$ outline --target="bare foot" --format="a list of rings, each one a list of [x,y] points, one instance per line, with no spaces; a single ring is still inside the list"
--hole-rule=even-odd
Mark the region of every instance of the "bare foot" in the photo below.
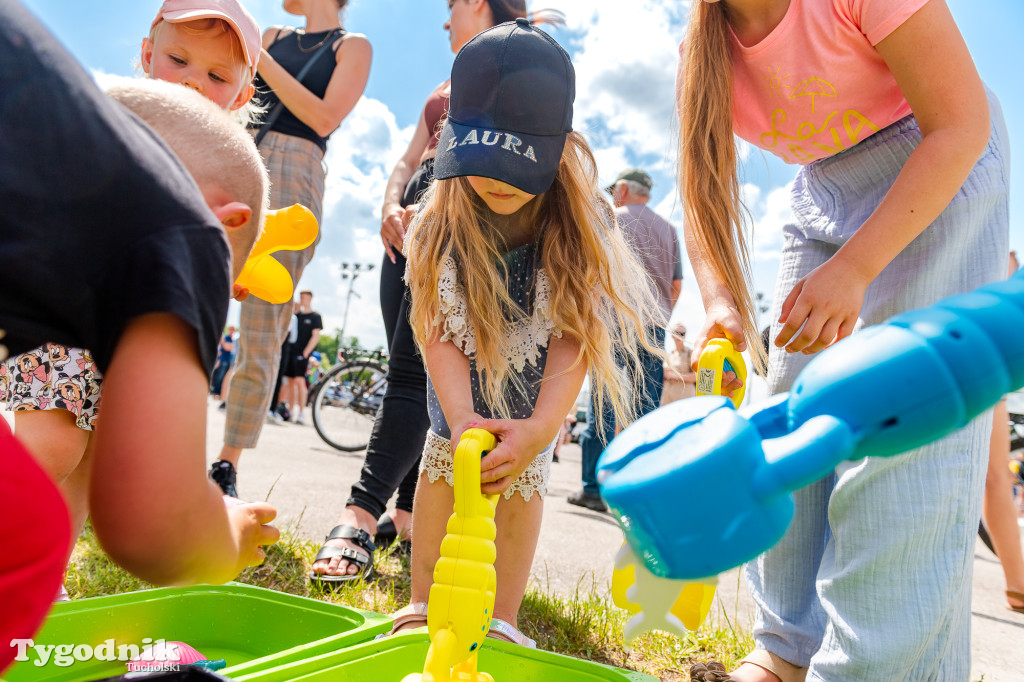
[[[412,525],[412,513],[404,510],[395,509],[390,515],[395,526],[398,531],[398,536],[400,540],[411,541],[413,528]]]
[[[376,532],[376,519],[367,511],[355,506],[347,506],[343,512],[336,525],[349,525],[367,532],[371,538]],[[359,572],[359,566],[339,556],[314,562],[312,569],[313,574],[334,576],[345,575],[352,575]],[[341,549],[348,548],[361,552],[365,551],[352,540],[342,539],[333,539],[324,544]]]
[[[743,662],[736,670],[730,673],[730,679],[736,682],[781,682],[778,676],[764,668],[755,664],[747,662]]]
[[[1014,609],[1019,609],[1024,608],[1024,588],[1016,589],[1008,588],[1006,596],[1008,606]]]

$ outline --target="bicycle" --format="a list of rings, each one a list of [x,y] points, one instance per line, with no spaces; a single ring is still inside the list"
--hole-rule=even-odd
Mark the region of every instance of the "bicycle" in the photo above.
[[[310,388],[309,397],[314,428],[324,442],[336,449],[347,452],[359,451],[366,448],[374,421],[387,387],[387,353],[382,350],[344,349],[339,351],[339,363],[333,367]]]

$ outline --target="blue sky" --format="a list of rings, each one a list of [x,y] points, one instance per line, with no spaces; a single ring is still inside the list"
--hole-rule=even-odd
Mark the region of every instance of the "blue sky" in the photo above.
[[[300,285],[316,292],[314,305],[323,315],[327,334],[341,325],[347,286],[339,277],[341,261],[379,263],[383,253],[379,239],[380,202],[389,172],[407,144],[428,93],[447,76],[453,59],[443,25],[447,17],[446,0],[351,0],[343,18],[347,29],[367,34],[375,50],[366,96],[331,139],[327,161],[329,169],[322,242]],[[677,44],[682,37],[688,3],[658,0],[530,0],[530,8],[549,7],[565,11],[569,26],[552,32],[571,54],[577,71],[576,129],[584,133],[596,153],[602,179],[611,180],[623,167],[640,166],[650,171],[655,180],[651,205],[679,226],[679,213],[673,178],[674,131],[672,96]],[[98,4],[76,0],[23,0],[89,70],[131,75],[143,39],[160,3],[156,0],[107,0]],[[1019,84],[1024,63],[1024,4],[1016,0],[947,0],[984,80],[1001,99],[1014,151],[1024,149],[1024,92]],[[754,224],[755,286],[771,299],[781,230],[789,214],[785,187],[796,171],[770,156],[753,150],[742,168],[742,181]],[[357,280],[346,331],[370,346],[385,343],[377,299],[377,269]],[[674,316],[696,330],[704,319],[699,295],[684,256],[684,288]],[[1012,179],[1010,246],[1024,250],[1024,173],[1016,170]],[[295,23],[276,0],[243,0],[261,27]]]

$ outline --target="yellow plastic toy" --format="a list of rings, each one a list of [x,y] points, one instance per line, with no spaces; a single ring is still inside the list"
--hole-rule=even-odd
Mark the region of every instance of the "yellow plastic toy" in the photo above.
[[[710,609],[717,583],[717,575],[695,581],[678,581],[655,576],[634,554],[625,542],[616,557],[612,580],[612,598],[616,605],[634,614],[624,626],[624,641],[627,647],[640,634],[655,629],[665,630],[683,636],[689,631],[695,631],[703,624]],[[747,371],[744,358],[727,339],[711,339],[703,350],[698,363],[697,395],[721,395],[723,373],[731,369],[742,381],[746,380]],[[742,402],[745,386],[733,392],[732,399],[737,407]]]
[[[695,631],[703,624],[711,607],[717,584],[717,575],[698,581],[681,581],[668,579],[653,575],[633,553],[628,543],[624,543],[616,556],[612,580],[612,595],[615,605],[634,614],[624,626],[624,642],[627,649],[634,639],[645,632],[656,629],[671,632],[682,638],[689,631]]]
[[[496,530],[494,519],[498,496],[481,494],[480,483],[481,472],[480,459],[497,444],[493,435],[481,429],[470,429],[463,433],[454,456],[454,511],[447,523],[447,533],[441,544],[440,557],[435,565],[428,605],[428,629],[431,641],[422,672],[407,675],[402,682],[493,682],[492,675],[477,671],[478,652],[489,630],[494,607],[496,576],[494,567]]]
[[[250,294],[271,303],[279,304],[293,300],[294,284],[288,270],[270,255],[275,252],[285,250],[299,250],[308,247],[316,239],[319,228],[316,218],[308,208],[299,204],[295,204],[290,207],[268,211],[266,217],[263,233],[254,246],[235,284],[249,290]]]
[[[696,387],[696,395],[721,395],[722,382],[724,372],[730,370],[734,371],[739,379],[745,382],[747,371],[745,362],[742,356],[727,339],[716,338],[709,340],[701,354],[698,364],[698,375]],[[745,392],[745,385],[733,392],[732,399],[737,408],[741,403]]]

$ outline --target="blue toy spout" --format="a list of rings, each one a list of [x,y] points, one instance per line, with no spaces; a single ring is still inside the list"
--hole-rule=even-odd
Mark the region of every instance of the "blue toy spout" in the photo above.
[[[791,391],[737,414],[723,398],[694,398],[667,405],[632,424],[611,443],[597,464],[601,489],[634,552],[656,576],[678,579],[698,579],[717,574],[751,560],[781,539],[793,516],[791,492],[826,475],[844,460],[898,455],[961,428],[1008,392],[1024,386],[1024,270],[1009,279],[987,285],[971,293],[949,297],[927,308],[907,312],[846,339],[819,354],[799,375]]]

